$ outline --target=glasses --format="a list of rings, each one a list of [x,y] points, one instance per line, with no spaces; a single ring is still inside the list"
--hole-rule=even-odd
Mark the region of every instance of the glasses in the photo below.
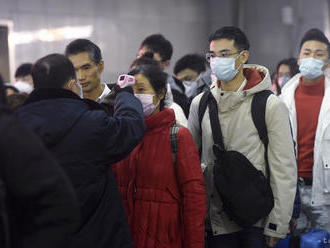
[[[206,53],[206,59],[209,63],[210,61],[210,60],[217,57],[222,58],[228,58],[234,55],[239,54],[242,52],[240,51],[239,51],[232,53],[229,51],[223,51],[218,53],[220,54],[218,55],[213,52],[210,52]]]

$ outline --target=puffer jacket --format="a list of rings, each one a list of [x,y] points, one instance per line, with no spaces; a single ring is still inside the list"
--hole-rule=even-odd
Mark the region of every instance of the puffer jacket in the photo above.
[[[98,103],[88,100],[83,100],[70,91],[62,89],[38,89],[33,91],[22,107],[18,110],[17,115],[26,127],[37,135],[51,152],[67,174],[72,183],[78,197],[82,218],[78,231],[74,236],[70,248],[85,248],[132,247],[128,224],[113,173],[109,167],[109,163],[116,163],[129,154],[142,139],[145,127],[142,107],[140,101],[128,92],[120,92],[116,97],[113,117],[106,113]]]
[[[325,91],[319,115],[314,145],[314,154],[313,177],[312,194],[311,205],[315,206],[330,205],[330,134],[330,78],[325,76]],[[293,137],[296,143],[297,139],[297,120],[296,115],[295,92],[299,84],[299,80],[302,75],[299,73],[292,78],[282,89],[281,97],[288,107],[292,126]]]
[[[284,103],[275,95],[271,95],[267,101],[265,119],[269,138],[268,157],[270,168],[270,181],[275,201],[273,209],[267,218],[258,222],[255,226],[264,227],[264,233],[269,236],[283,238],[287,234],[293,208],[293,204],[296,191],[297,177],[297,172],[293,141],[292,141],[290,129],[288,111]],[[247,81],[244,89],[240,92],[226,92],[221,90],[216,83],[211,86],[211,91],[218,104],[219,116],[225,146],[227,150],[234,150],[239,152],[246,156],[257,169],[265,172],[264,146],[259,137],[251,115],[251,104],[254,94],[261,91],[271,89],[271,83],[268,70],[262,66],[256,65],[244,65],[244,75]],[[203,93],[194,98],[191,106],[188,126],[198,147],[202,146],[202,161],[206,166],[204,174],[206,184],[208,204],[208,216],[212,229],[214,235],[233,233],[242,229],[237,224],[230,220],[226,213],[222,209],[222,202],[215,188],[213,178],[213,172],[215,156],[212,149],[213,141],[210,124],[209,113],[207,108],[202,121],[202,137],[201,135],[198,114],[198,107]]]
[[[174,167],[170,139],[170,128],[175,122],[173,109],[165,109],[156,114],[146,118],[147,131],[143,140],[126,159],[112,166],[116,176],[118,185],[123,199],[131,230],[135,247],[139,248],[164,247],[177,248],[181,247],[190,248],[204,248],[204,223],[206,212],[206,199],[204,182],[197,150],[190,133],[186,128],[180,126],[177,138],[178,150],[176,158],[176,167]]]

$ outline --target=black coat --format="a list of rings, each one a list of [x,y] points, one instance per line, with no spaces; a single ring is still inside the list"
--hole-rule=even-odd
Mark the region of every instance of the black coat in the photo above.
[[[10,247],[29,248],[63,248],[68,247],[69,240],[76,231],[79,226],[79,207],[75,192],[69,180],[63,171],[36,137],[27,130],[10,114],[2,107],[0,107],[0,179],[2,186],[0,203],[1,207],[0,212],[1,216],[0,225],[0,247],[8,247],[2,243],[10,241],[11,243]]]
[[[81,205],[82,219],[80,230],[75,236],[71,247],[87,248],[131,247],[132,245],[126,218],[117,186],[110,165],[126,157],[143,138],[145,128],[143,110],[140,101],[131,94],[124,91],[117,94],[113,118],[109,115],[95,102],[81,99],[72,92],[61,89],[40,89],[34,91],[17,113],[20,120],[31,130],[40,137],[46,146],[50,150],[69,176],[77,193],[79,201]]]

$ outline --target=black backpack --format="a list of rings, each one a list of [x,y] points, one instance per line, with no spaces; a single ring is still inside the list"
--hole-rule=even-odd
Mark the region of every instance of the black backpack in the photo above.
[[[258,93],[254,95],[251,106],[252,119],[265,148],[266,174],[266,178],[261,171],[257,170],[245,156],[239,152],[235,151],[227,151],[224,146],[222,134],[218,114],[217,102],[210,91],[206,91],[201,99],[199,107],[199,119],[200,125],[207,106],[208,106],[210,118],[213,140],[214,140],[213,151],[216,158],[214,169],[214,178],[215,186],[223,202],[223,209],[229,217],[233,221],[243,228],[251,227],[261,219],[267,217],[273,208],[274,204],[273,194],[270,185],[270,172],[267,153],[268,143],[268,138],[265,120],[265,111],[267,99],[272,92],[267,90]]]

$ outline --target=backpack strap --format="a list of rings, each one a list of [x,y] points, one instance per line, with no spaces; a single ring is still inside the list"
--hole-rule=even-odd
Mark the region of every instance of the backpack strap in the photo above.
[[[201,125],[203,117],[205,113],[207,107],[209,96],[211,93],[211,91],[210,90],[206,90],[203,94],[199,103],[198,116],[199,118],[200,132],[202,131]]]
[[[172,154],[174,167],[174,168],[176,172],[176,164],[178,148],[178,144],[177,140],[178,132],[180,127],[176,124],[173,124],[170,129],[170,138]]]
[[[254,95],[251,105],[251,112],[253,121],[256,128],[258,132],[260,138],[264,145],[265,149],[265,154],[264,154],[266,165],[266,174],[268,182],[270,181],[270,171],[268,157],[268,145],[269,141],[268,136],[266,122],[265,120],[266,106],[268,98],[273,92],[269,90],[266,90],[259,92]]]

